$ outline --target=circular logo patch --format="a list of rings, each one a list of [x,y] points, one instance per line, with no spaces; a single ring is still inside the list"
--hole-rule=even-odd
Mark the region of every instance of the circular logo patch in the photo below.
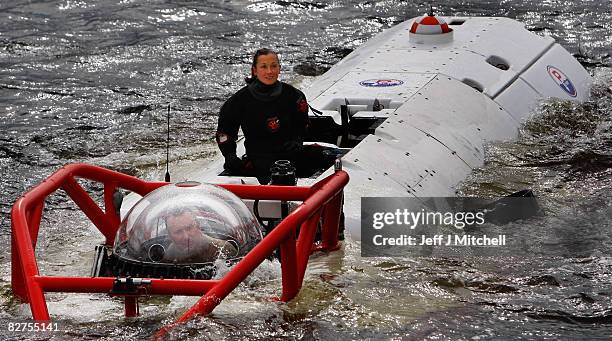
[[[267,118],[266,124],[268,131],[273,132],[273,133],[278,131],[280,127],[280,121],[277,117]]]
[[[387,87],[398,86],[404,83],[403,81],[395,79],[368,79],[370,80],[365,80],[358,83],[362,86],[367,87]]]
[[[565,92],[572,97],[576,97],[577,93],[576,89],[570,79],[562,72],[558,69],[548,64],[547,69],[548,73],[556,84]]]

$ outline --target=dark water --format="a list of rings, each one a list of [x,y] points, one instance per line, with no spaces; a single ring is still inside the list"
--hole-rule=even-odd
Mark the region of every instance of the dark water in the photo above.
[[[400,1],[139,1],[62,1],[3,1],[0,5],[0,205],[0,332],[1,338],[76,339],[148,339],[162,324],[174,320],[194,299],[156,298],[141,306],[143,316],[133,320],[123,319],[121,302],[99,295],[48,294],[51,312],[63,331],[51,335],[10,333],[7,321],[25,321],[30,309],[14,300],[10,292],[10,207],[19,195],[65,163],[88,162],[152,179],[161,177],[165,143],[165,106],[172,103],[172,163],[208,157],[215,149],[211,137],[219,107],[243,82],[253,50],[265,45],[281,51],[284,79],[298,85],[307,83],[379,31],[428,10],[429,3]],[[438,7],[441,15],[508,16],[523,21],[532,32],[554,37],[586,66],[597,82],[587,104],[548,101],[524,127],[518,142],[489,145],[487,164],[472,175],[461,189],[462,194],[495,197],[528,187],[533,189],[547,215],[515,226],[531,238],[546,240],[545,247],[532,255],[497,259],[360,259],[358,245],[348,243],[340,253],[314,259],[300,297],[286,305],[267,300],[279,292],[279,264],[268,264],[215,311],[212,316],[192,321],[172,334],[174,338],[225,339],[279,338],[302,339],[404,338],[411,339],[612,339],[612,67],[612,1],[448,1]],[[88,274],[93,245],[103,239],[61,194],[47,202],[37,251],[42,274]]]

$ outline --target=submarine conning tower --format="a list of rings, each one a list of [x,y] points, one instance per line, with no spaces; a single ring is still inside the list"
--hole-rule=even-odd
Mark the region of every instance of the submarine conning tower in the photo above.
[[[438,43],[436,44],[448,43],[453,40],[453,30],[443,18],[437,16],[431,12],[414,20],[409,31],[409,40],[414,43],[419,44],[431,44]]]

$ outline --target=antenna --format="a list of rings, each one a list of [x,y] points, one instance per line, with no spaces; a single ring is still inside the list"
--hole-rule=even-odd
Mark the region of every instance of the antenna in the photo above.
[[[166,151],[166,167],[165,180],[166,182],[170,182],[169,163],[169,150],[170,130],[170,112],[171,108],[170,103],[168,103],[167,114],[167,130]]]

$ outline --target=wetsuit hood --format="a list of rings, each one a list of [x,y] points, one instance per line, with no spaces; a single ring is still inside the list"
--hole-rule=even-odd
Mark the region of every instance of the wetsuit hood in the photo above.
[[[257,79],[256,79],[248,85],[248,89],[252,96],[256,99],[262,101],[267,102],[271,101],[275,99],[281,94],[282,90],[282,82],[278,81],[271,85],[267,85],[261,82]]]

